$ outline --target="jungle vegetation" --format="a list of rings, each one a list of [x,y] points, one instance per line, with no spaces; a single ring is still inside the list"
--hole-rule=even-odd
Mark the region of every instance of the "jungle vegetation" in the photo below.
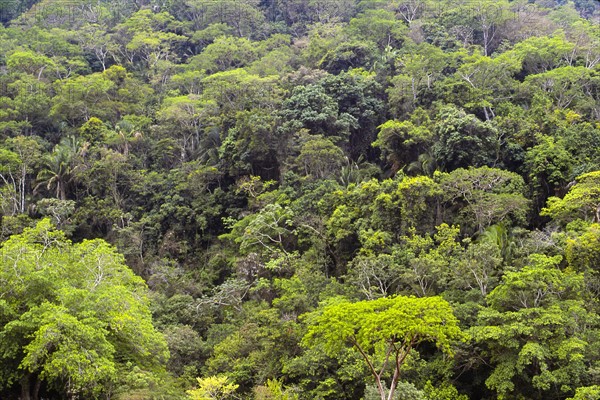
[[[600,396],[600,5],[593,0],[0,0],[0,398],[11,400],[66,399],[443,400],[592,400]]]

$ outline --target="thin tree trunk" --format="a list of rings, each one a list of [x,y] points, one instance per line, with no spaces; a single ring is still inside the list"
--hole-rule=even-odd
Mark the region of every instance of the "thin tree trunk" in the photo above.
[[[34,387],[33,389],[32,400],[38,400],[39,398],[39,393],[41,385],[41,381],[40,379],[36,377]]]
[[[31,396],[30,389],[30,382],[31,374],[27,374],[20,380],[21,386],[21,393],[20,400],[33,400]]]

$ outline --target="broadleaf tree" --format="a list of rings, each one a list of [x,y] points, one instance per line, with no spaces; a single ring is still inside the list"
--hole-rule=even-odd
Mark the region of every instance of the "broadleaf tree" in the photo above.
[[[440,297],[430,297],[420,298],[400,296],[355,302],[338,298],[332,299],[320,309],[307,316],[308,330],[302,342],[308,346],[322,346],[328,355],[334,356],[346,347],[352,347],[361,355],[375,381],[381,400],[393,400],[401,374],[403,364],[420,343],[433,342],[442,352],[452,355],[452,344],[465,338],[449,303]],[[384,379],[390,378],[389,387],[385,387]]]

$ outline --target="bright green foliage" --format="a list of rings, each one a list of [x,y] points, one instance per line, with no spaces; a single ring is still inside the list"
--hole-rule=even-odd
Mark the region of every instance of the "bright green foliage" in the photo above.
[[[546,36],[537,36],[531,37],[515,45],[513,50],[508,53],[513,53],[518,59],[522,60],[524,70],[529,73],[537,74],[542,73],[563,65],[575,47],[574,44],[566,40],[564,33],[559,31],[554,35],[550,37]]]
[[[430,400],[469,400],[466,395],[461,395],[454,386],[450,385],[446,385],[439,387],[434,387],[429,380],[423,390],[425,393],[425,399]]]
[[[503,260],[501,247],[484,235],[482,240],[475,243],[471,243],[464,252],[455,270],[455,282],[461,286],[466,288],[479,290],[483,299],[487,294],[497,284],[502,272],[501,265]]]
[[[508,54],[503,54],[494,58],[483,56],[479,54],[475,54],[465,58],[464,63],[456,72],[457,78],[463,81],[464,89],[458,91],[457,103],[464,104],[465,108],[475,111],[482,110],[486,120],[492,119],[495,115],[494,110],[495,106],[516,91],[517,82],[513,77],[521,68],[521,63],[519,59]],[[457,86],[452,88],[457,91]]]
[[[219,37],[212,43],[206,47],[202,53],[194,57],[190,61],[190,65],[196,69],[205,71],[212,73],[243,67],[249,64],[257,58],[257,48],[252,42],[245,38],[223,37]]]
[[[563,143],[547,136],[538,137],[539,144],[529,149],[526,155],[526,165],[529,173],[529,177],[535,190],[534,194],[543,201],[548,197],[559,194],[568,181],[572,166],[572,160]]]
[[[429,94],[437,80],[441,78],[443,68],[451,62],[451,56],[443,52],[440,48],[427,43],[421,43],[418,45],[409,47],[395,60],[400,73],[392,79],[392,86],[388,91],[390,98],[390,102],[393,110],[399,115],[413,111],[428,93]]]
[[[206,363],[205,368],[205,374],[209,375],[227,372],[230,379],[240,386],[240,391],[250,392],[252,388],[274,376],[278,375],[283,369],[285,364],[291,356],[298,354],[301,334],[298,324],[292,320],[281,320],[277,309],[266,309],[265,304],[259,305],[250,302],[245,305],[244,310],[252,315],[238,327],[231,329],[225,337],[218,339],[214,346],[213,353]],[[213,326],[214,332],[218,332],[218,326]],[[225,324],[222,329],[229,329]]]
[[[69,192],[69,187],[75,177],[75,173],[79,166],[84,148],[87,147],[87,143],[73,137],[63,139],[60,143],[56,145],[51,153],[47,153],[41,162],[42,166],[38,173],[37,178],[38,183],[36,189],[44,185],[46,190],[54,194],[56,198],[63,201],[67,199]]]
[[[600,395],[600,386],[589,386],[585,387],[577,388],[574,396],[567,399],[568,400],[592,400],[597,399]]]
[[[197,378],[199,389],[188,390],[189,400],[225,400],[234,398],[234,393],[238,386],[238,385],[228,382],[228,378],[225,376],[210,376],[212,377],[201,378]]]
[[[255,390],[255,400],[298,400],[299,398],[298,394],[294,393],[290,389],[285,389],[280,381],[274,380],[269,379],[264,386],[258,386]]]
[[[431,227],[434,226],[437,217],[434,211],[437,205],[436,200],[443,194],[439,184],[429,177],[421,176],[415,177],[405,177],[398,185],[397,189],[400,199],[402,222],[407,228],[414,228],[420,231],[432,231]]]
[[[486,381],[486,385],[497,392],[500,398],[511,398],[517,390],[533,399],[555,399],[572,392],[587,379],[586,355],[589,347],[597,342],[598,316],[586,310],[586,302],[581,297],[583,286],[583,275],[567,270],[562,272],[557,266],[562,257],[552,258],[540,255],[531,255],[532,264],[517,272],[507,272],[501,284],[487,296],[489,307],[480,312],[478,325],[471,329],[474,340],[482,345],[494,368]],[[531,389],[523,391],[524,386]]]
[[[375,380],[382,400],[386,399],[386,391],[392,399],[400,376],[402,366],[409,354],[422,342],[432,342],[445,353],[452,354],[453,343],[464,338],[449,304],[439,297],[420,298],[397,296],[353,303],[343,299],[333,299],[323,305],[322,309],[305,317],[310,327],[302,342],[308,346],[323,346],[323,350],[329,355],[334,356],[347,346],[351,346],[360,353]],[[389,375],[390,368],[393,372],[389,389],[384,388],[382,380]]]
[[[279,204],[268,204],[258,213],[249,216],[235,223],[232,227],[232,232],[221,237],[224,238],[231,238],[240,245],[240,249],[242,253],[255,252],[263,253],[267,256],[275,258],[289,255],[285,248],[289,248],[288,243],[292,241],[295,233],[293,229],[294,224],[293,219],[294,215],[292,210]]]
[[[580,234],[573,238],[567,239],[567,243],[565,251],[566,258],[570,266],[579,271],[591,270],[596,269],[600,261],[600,224],[595,223],[590,225]]]
[[[590,94],[590,90],[597,85],[591,70],[584,67],[567,66],[558,68],[542,73],[528,76],[526,80],[526,85],[530,85],[534,91],[539,91],[549,98],[556,108],[561,110],[569,108],[576,110],[587,111],[590,107],[594,107],[593,103],[597,100]]]
[[[405,269],[401,276],[402,281],[410,286],[417,296],[426,296],[434,294],[440,294],[447,286],[452,276],[463,249],[457,241],[459,227],[442,224],[436,227],[437,232],[433,236],[428,234],[421,236],[415,234],[414,229],[408,237],[402,237],[402,242],[406,264]]]
[[[444,193],[444,198],[448,201],[459,210],[453,210],[453,214],[461,216],[455,220],[460,223],[463,228],[475,229],[481,232],[487,227],[495,223],[506,221],[522,222],[527,211],[528,201],[523,195],[524,185],[523,179],[515,173],[494,168],[483,167],[479,168],[458,169],[448,174],[442,174],[438,175],[441,189]]]
[[[57,94],[52,100],[52,107],[49,114],[59,121],[64,121],[73,126],[80,126],[92,117],[96,117],[105,122],[116,123],[122,115],[131,114],[139,114],[143,108],[144,100],[152,93],[152,89],[143,85],[129,74],[125,68],[113,65],[101,73],[95,73],[84,76],[79,76],[57,83]]]
[[[600,225],[595,223],[588,226],[585,230],[577,233],[573,232],[571,237],[566,240],[565,257],[570,267],[579,272],[584,273],[586,287],[593,299],[596,301],[600,292],[600,277],[598,267],[600,264]]]
[[[34,139],[22,136],[18,136],[6,140],[6,144],[9,149],[0,148],[0,177],[2,185],[1,194],[1,207],[4,215],[15,215],[26,211],[27,190],[29,186],[29,179],[34,167],[39,163],[40,151],[40,144]]]
[[[177,132],[176,136],[179,147],[179,156],[182,162],[186,161],[197,152],[199,147],[206,141],[204,132],[209,126],[210,116],[216,113],[217,106],[215,101],[211,100],[203,100],[199,95],[188,95],[166,98],[161,109],[157,114],[160,119],[171,126]]]
[[[35,130],[42,128],[47,129],[50,122],[48,115],[48,109],[51,99],[49,92],[51,88],[50,84],[36,76],[30,75],[24,72],[12,77],[14,81],[9,83],[3,82],[3,92],[0,96],[0,133],[13,135],[22,134],[27,135],[32,133],[34,128]]]
[[[325,89],[318,85],[310,85],[306,86],[299,86],[295,88],[290,98],[283,103],[284,108],[281,115],[286,119],[286,128],[292,130],[298,130],[302,128],[309,129],[311,134],[319,134],[327,136],[331,136],[335,140],[342,140],[347,139],[350,133],[350,128],[356,126],[357,120],[349,114],[340,112],[339,107],[335,99],[330,96],[326,93]]]
[[[415,160],[415,154],[422,154],[430,144],[432,138],[432,134],[426,126],[415,126],[412,121],[400,121],[390,120],[380,126],[377,140],[373,142],[373,146],[380,148],[389,163],[392,164],[392,170],[395,171]]]
[[[567,222],[577,218],[600,223],[600,171],[595,171],[580,176],[576,178],[576,183],[571,187],[566,195],[561,199],[557,197],[550,197],[546,208],[542,209],[540,215],[550,216],[555,220],[561,222]]]
[[[225,25],[228,31],[239,37],[259,36],[262,32],[264,28],[265,16],[259,9],[257,0],[243,0],[239,1],[223,0],[218,0],[208,4],[201,0],[185,1],[186,10],[187,14],[186,17],[194,30],[208,30],[216,25]],[[175,6],[175,11],[179,11]]]
[[[185,38],[173,32],[177,27],[177,23],[172,16],[165,12],[155,13],[148,9],[139,10],[122,24],[117,27],[118,31],[115,38],[126,43],[122,51],[122,62],[127,62],[133,67],[139,67],[141,63],[150,69],[158,65],[156,64],[163,60],[172,60],[177,57],[172,53],[171,49],[178,41],[182,41]]]
[[[130,361],[141,368],[158,371],[168,356],[164,339],[153,327],[144,283],[124,265],[123,257],[102,240],[87,241],[74,245],[65,239],[62,232],[54,230],[48,220],[43,220],[34,228],[26,229],[22,235],[12,236],[1,248],[3,263],[0,273],[0,288],[2,295],[0,346],[3,365],[10,366],[10,370],[4,369],[0,375],[0,385],[10,387],[21,381],[23,393],[29,393],[29,384],[38,381],[65,397],[84,395],[89,398],[96,398],[120,380],[117,371]]]
[[[52,60],[46,56],[29,51],[16,51],[8,57],[6,61],[7,67],[12,70],[17,70],[36,76],[40,80],[45,69],[51,70],[55,66]]]
[[[364,39],[375,43],[380,49],[384,49],[391,44],[396,45],[402,41],[406,31],[405,25],[401,23],[391,11],[380,9],[372,10],[366,9],[349,22],[348,30],[354,35]]]

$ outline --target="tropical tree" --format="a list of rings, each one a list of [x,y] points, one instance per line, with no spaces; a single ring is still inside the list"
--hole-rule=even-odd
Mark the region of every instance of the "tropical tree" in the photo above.
[[[42,161],[42,168],[38,173],[37,177],[38,183],[36,189],[45,184],[47,191],[54,189],[56,198],[62,200],[66,200],[68,196],[68,187],[75,175],[78,165],[78,159],[84,155],[87,149],[87,143],[73,137],[65,139],[55,146],[53,151],[45,156]]]
[[[471,329],[472,336],[484,349],[484,355],[494,367],[485,384],[503,398],[522,396],[533,399],[561,399],[588,380],[587,354],[597,346],[599,316],[587,310],[583,291],[584,285],[584,275],[570,270],[561,271],[558,267],[562,256],[551,257],[535,254],[530,257],[530,264],[519,271],[506,273],[500,285],[487,296],[488,307],[480,311],[477,325]]]
[[[441,190],[443,191],[445,200],[452,204],[453,216],[463,216],[457,219],[464,228],[475,228],[480,232],[490,225],[507,220],[517,222],[523,222],[528,208],[528,201],[523,195],[525,187],[523,179],[518,175],[514,173],[495,168],[481,167],[482,168],[458,169],[448,174],[442,174],[438,175]]]
[[[54,229],[48,219],[44,219],[33,228],[27,228],[22,234],[13,236],[5,242],[0,250],[2,262],[0,270],[0,358],[4,367],[0,373],[0,386],[7,388],[21,385],[21,399],[36,400],[44,393],[51,393],[62,398],[75,399],[80,397],[97,398],[112,391],[121,379],[120,375],[131,372],[134,367],[144,370],[159,372],[168,356],[165,340],[152,326],[146,286],[143,281],[124,265],[123,257],[101,239],[73,244],[65,238],[63,233]]]
[[[573,184],[567,193],[562,199],[554,196],[548,199],[547,207],[542,209],[539,215],[552,217],[555,221],[566,222],[578,218],[600,223],[600,171],[595,171],[578,176]]]
[[[367,366],[377,386],[377,390],[382,400],[390,400],[394,398],[402,367],[419,344],[432,341],[442,352],[452,355],[452,344],[465,338],[458,325],[458,321],[454,316],[450,305],[440,297],[432,297],[420,298],[397,296],[357,302],[353,303],[347,300],[338,298],[329,300],[318,310],[306,316],[308,331],[302,342],[307,346],[321,346],[328,355],[335,356],[348,346],[358,352]],[[384,379],[390,379],[389,387],[385,386]]]

